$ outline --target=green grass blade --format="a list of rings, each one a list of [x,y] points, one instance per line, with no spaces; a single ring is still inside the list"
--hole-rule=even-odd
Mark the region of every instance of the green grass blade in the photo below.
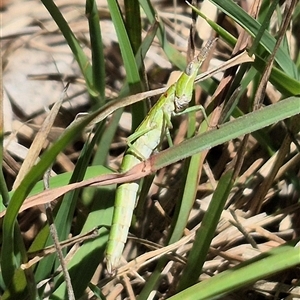
[[[115,112],[113,118],[110,123],[109,128],[107,128],[100,140],[99,143],[101,145],[96,152],[94,157],[93,164],[101,165],[105,163],[107,158],[107,154],[108,152],[117,127],[119,124],[119,120],[123,111],[121,108],[119,111]],[[142,43],[135,56],[135,60],[138,68],[142,67],[142,62],[146,55],[154,39],[157,28],[157,23],[155,23],[148,32]],[[125,88],[120,92],[120,96],[125,94]]]
[[[0,168],[1,166],[0,175],[0,194],[1,198],[0,205],[0,211],[4,209],[8,204],[10,198],[8,192],[8,190],[4,176],[3,171],[2,164],[3,166],[3,134],[4,136],[3,127],[2,121],[3,123],[2,115],[3,117],[3,103],[1,99],[0,108],[0,115],[1,113],[0,122]]]
[[[181,54],[178,50],[171,45],[166,36],[166,33],[162,22],[160,20],[157,32],[157,37],[160,43],[160,44],[169,60],[172,64],[176,66],[181,70],[185,70],[186,66],[186,57]],[[139,0],[140,4],[144,11],[150,23],[152,24],[157,20],[157,15],[150,1],[148,0]],[[215,82],[210,78],[206,80],[199,83],[199,84],[205,92],[209,94],[213,94],[217,86]]]
[[[18,249],[13,249],[14,241],[14,230],[17,214],[23,202],[37,182],[42,177],[45,172],[52,164],[56,157],[71,141],[75,139],[86,126],[97,116],[99,112],[96,112],[89,115],[74,126],[71,127],[66,130],[52,147],[45,151],[40,160],[28,173],[15,191],[7,208],[6,214],[3,220],[3,241],[1,255],[1,269],[4,281],[6,285],[9,285],[13,277],[14,272],[21,262],[16,261],[15,253],[18,253]]]
[[[300,94],[300,81],[296,78],[298,78],[297,74],[300,72],[290,72],[297,75],[296,76],[287,74],[287,72],[282,71],[277,68],[273,66],[272,71],[270,77],[270,82],[275,85],[278,90],[285,95],[289,96],[296,95]],[[207,21],[207,22],[229,45],[233,47],[235,44],[237,39],[212,20],[208,19],[201,11],[192,6],[191,6],[197,13],[200,16]],[[256,54],[255,59],[253,65],[260,73],[264,70],[265,66],[265,60]],[[290,60],[288,64],[292,64],[294,70],[294,64],[291,60],[286,54],[282,55],[282,49],[278,51],[280,51],[281,55],[280,57],[284,57],[282,63],[285,67],[286,60]],[[261,41],[257,39],[256,35],[254,43]],[[255,43],[251,48],[256,49]],[[273,49],[271,44],[269,49]],[[258,27],[260,33],[260,27]],[[264,22],[267,23],[267,20]]]
[[[275,87],[276,85],[276,89],[285,95],[290,96],[295,95],[299,95],[300,93],[300,81],[295,78],[291,77],[284,72],[277,68],[273,66],[272,69],[270,77],[270,81]],[[263,71],[265,67],[265,61],[257,55],[256,56],[253,65],[259,72]]]
[[[184,70],[186,66],[186,59],[173,47],[171,45],[167,39],[164,27],[161,21],[160,20],[159,25],[157,32],[157,39],[158,37],[160,43],[168,58],[171,62],[182,70]],[[140,4],[144,11],[150,23],[152,24],[157,21],[155,20],[157,19],[155,11],[150,1],[148,0],[139,0]]]
[[[111,15],[116,31],[125,68],[126,72],[127,82],[130,84],[134,84],[140,82],[140,78],[138,68],[136,63],[135,58],[129,38],[126,30],[120,10],[116,0],[108,0],[109,8]]]
[[[141,79],[139,73],[139,67],[136,62],[134,54],[130,40],[127,32],[125,26],[117,1],[113,0],[108,0],[108,3],[112,19],[115,27],[119,42],[119,44],[126,72],[127,82],[129,85],[130,92],[134,94],[135,93],[142,91]],[[134,110],[133,115],[132,121],[133,125],[133,129],[137,127],[140,124],[144,117],[146,112],[144,103],[137,103]]]
[[[179,194],[178,197],[175,213],[173,217],[173,221],[171,228],[171,235],[169,239],[168,244],[173,243],[177,241],[181,238],[188,223],[188,219],[190,215],[190,212],[194,204],[195,199],[199,182],[199,175],[201,167],[202,159],[202,153],[197,153],[189,159],[185,161],[185,166],[183,171],[182,186],[182,194]],[[194,135],[196,130],[196,119],[195,112],[189,114],[189,126],[187,136],[190,137]],[[202,122],[200,127],[199,132],[205,132],[208,128],[207,122]]]
[[[227,293],[248,285],[258,280],[277,273],[281,271],[300,264],[299,246],[293,247],[299,241],[295,241],[286,245],[275,248],[256,257],[231,269],[221,273],[208,280],[206,280],[187,289],[169,298],[171,300],[177,300],[181,299],[192,300],[196,299],[200,300],[209,299],[219,299]]]
[[[7,289],[5,291],[1,296],[1,300],[20,299],[28,299],[29,292],[28,287],[28,283],[25,275],[23,270],[18,268],[15,272],[14,277],[11,283],[16,285],[13,287],[11,286]],[[31,299],[35,299],[32,296]]]
[[[53,19],[56,23],[64,36],[72,52],[78,63],[82,73],[85,79],[88,91],[93,97],[97,97],[99,93],[96,90],[94,86],[92,68],[78,41],[73,33],[70,28],[68,24],[57,7],[53,1],[49,0],[42,0],[43,4],[51,15]]]
[[[112,116],[110,120],[109,125],[103,132],[100,137],[98,144],[99,146],[96,151],[93,158],[93,165],[105,165],[106,163],[108,154],[115,135],[116,129],[118,128],[121,116],[123,112],[123,109],[118,109]]]
[[[50,184],[51,188],[55,188],[63,186],[68,184],[70,180],[73,173],[74,172],[64,172],[66,173],[59,174],[54,177],[50,177],[49,182],[49,186]],[[110,170],[102,166],[89,166],[86,171],[85,174],[84,179],[88,179],[96,176],[100,173],[109,172]],[[43,181],[41,180],[37,182],[28,195],[28,196],[32,196],[37,194],[43,191],[44,190]],[[8,194],[11,198],[14,193],[14,191],[10,191]],[[1,213],[4,210],[0,210]]]
[[[54,222],[57,229],[58,240],[66,240],[70,232],[74,215],[74,212],[76,208],[80,191],[81,190],[74,190],[64,195],[61,203],[54,212]],[[69,183],[80,182],[84,177],[93,152],[93,150],[97,140],[97,132],[91,142],[85,144],[82,150],[79,158],[77,162]],[[59,264],[59,261],[57,257],[53,255],[46,258],[38,264],[35,273],[35,277],[38,282],[48,277],[52,269],[54,263],[54,268],[57,268]],[[46,246],[53,244],[52,238],[50,235],[45,245]],[[65,252],[67,250],[62,250]]]
[[[100,263],[103,261],[105,246],[107,242],[108,235],[108,231],[105,227],[110,227],[113,208],[114,196],[114,189],[109,186],[97,189],[94,197],[99,200],[94,202],[86,219],[83,227],[81,231],[82,234],[100,226],[105,226],[99,229],[98,235],[95,239],[85,242],[75,254],[72,258],[68,265],[68,268],[74,289],[76,300],[81,297],[95,272]],[[66,285],[61,274],[56,281],[53,296],[59,299],[64,299],[66,294]],[[81,273],[81,277],[77,275]]]
[[[291,97],[274,104],[266,107],[257,111],[248,114],[231,122],[226,123],[218,128],[197,136],[185,141],[182,143],[156,154],[151,157],[152,171],[159,169],[185,158],[194,154],[221,144],[245,134],[253,132],[270,125],[300,113],[300,97]]]
[[[125,13],[126,27],[129,38],[130,41],[133,49],[133,52],[136,54],[142,42],[141,37],[142,30],[141,25],[140,8],[138,0],[126,0],[124,1],[125,9]]]
[[[233,47],[235,44],[237,40],[235,37],[226,30],[219,25],[217,23],[210,19],[204,14],[199,10],[190,4],[188,4],[194,11],[210,25],[212,29],[213,29],[218,33],[219,37],[222,37],[229,45]]]
[[[279,0],[275,0],[277,1],[273,1],[268,10],[259,29],[259,30],[256,35],[252,45],[250,49],[249,50],[249,55],[251,56],[256,53],[256,51],[259,45],[261,39],[270,22],[270,20],[275,9],[278,4]]]
[[[124,0],[125,13],[125,18],[127,33],[134,53],[136,56],[142,42],[141,38],[142,36],[141,20],[140,13],[140,6],[138,0]],[[144,118],[147,112],[145,103],[140,102],[132,105],[132,132],[137,128]],[[146,85],[144,82],[140,82],[140,83],[132,87],[131,91],[137,92],[145,90]],[[143,62],[139,67],[141,78],[143,78],[143,74],[145,74],[144,66]]]
[[[89,287],[94,294],[94,296],[97,298],[95,299],[106,300],[106,298],[98,286],[94,285],[93,283],[89,283],[88,287]]]
[[[173,221],[171,228],[171,235],[169,239],[168,244],[174,243],[179,240],[182,236],[184,230],[187,226],[188,220],[189,215],[194,203],[197,190],[197,186],[199,175],[199,167],[201,160],[201,154],[196,154],[186,161],[184,170],[183,171],[183,178],[182,187],[183,193],[178,195],[176,203],[176,210],[173,217]]]
[[[231,1],[209,0],[213,3],[221,10],[235,21],[250,34],[254,37],[258,34],[261,24],[254,19],[248,14],[239,6],[235,2]],[[291,78],[299,79],[299,74],[294,63],[291,59],[288,53],[280,47],[276,54],[275,60],[285,73],[286,72]],[[265,32],[261,39],[260,44],[270,53],[272,53],[276,43],[275,39],[269,32],[265,31]]]
[[[187,263],[180,280],[178,288],[178,291],[181,291],[192,285],[196,283],[199,277],[202,272],[202,268],[206,258],[212,238],[214,237],[215,231],[225,204],[229,194],[233,185],[233,181],[232,178],[233,174],[232,170],[226,172],[220,179],[217,187],[214,193],[208,209],[204,216],[201,226],[196,235],[194,243],[192,248],[189,254]]]
[[[98,92],[99,90],[100,100],[99,106],[102,106],[105,102],[105,60],[103,50],[104,46],[102,42],[102,38],[101,31],[99,23],[99,18],[97,6],[95,0],[86,0],[86,15],[88,19],[89,25],[89,31],[91,44],[92,60],[93,81],[96,88]]]
[[[0,174],[0,192],[1,198],[0,207],[0,211],[3,211],[5,209],[9,202],[10,196],[9,198],[9,194],[6,183],[5,184],[5,179],[4,177],[2,168],[1,167]]]

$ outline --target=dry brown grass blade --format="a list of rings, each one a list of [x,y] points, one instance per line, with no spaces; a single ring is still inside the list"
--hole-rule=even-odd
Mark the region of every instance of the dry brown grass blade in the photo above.
[[[195,83],[202,81],[207,78],[210,77],[211,77],[220,72],[222,72],[232,67],[237,66],[243,63],[249,62],[253,62],[254,61],[254,57],[250,57],[245,49],[244,51],[237,55],[231,58],[219,66],[207,71],[202,73],[196,77]]]
[[[28,262],[21,265],[22,270],[23,269],[27,269],[29,268],[44,258],[44,257],[56,252],[56,249],[54,245],[45,248],[39,251],[33,252],[29,252],[27,257],[31,258],[32,257]],[[76,236],[65,241],[60,242],[60,247],[63,248],[68,247],[76,243],[81,243],[84,241],[92,239],[98,236],[98,232],[97,228],[89,231],[83,234]]]
[[[120,108],[133,104],[142,100],[148,97],[155,96],[164,92],[167,90],[168,86],[166,87],[140,93],[126,97],[122,99],[115,99],[110,102],[103,108],[103,112],[96,117],[90,124],[91,125],[97,123],[101,121],[115,111]],[[198,76],[195,83],[202,81],[216,74],[234,66],[236,66],[246,62],[253,62],[254,58],[249,56],[245,50],[243,52],[236,56],[232,58],[220,66],[216,67],[209,71],[203,73]],[[76,122],[83,117],[87,115],[87,113],[78,113],[74,122]]]
[[[55,120],[63,101],[66,92],[67,86],[63,92],[61,98],[53,106],[50,112],[43,123],[42,126],[35,137],[33,141],[26,157],[23,163],[17,176],[13,186],[13,191],[18,187],[25,176],[35,163],[41,151]]]
[[[133,270],[136,270],[143,266],[144,266],[166,254],[175,250],[181,246],[188,243],[189,241],[193,239],[195,235],[195,231],[194,231],[187,236],[186,236],[180,239],[179,241],[162,248],[151,251],[144,254],[131,261],[118,269],[117,274],[119,276],[127,273]]]
[[[278,38],[277,38],[275,46],[268,60],[264,71],[262,75],[262,78],[258,87],[257,92],[255,96],[254,103],[254,109],[259,109],[259,107],[263,100],[266,92],[266,88],[268,83],[271,72],[275,58],[275,56],[278,50],[283,39],[286,35],[287,29],[290,24],[293,12],[296,5],[298,1],[297,0],[293,0],[291,1],[287,1],[285,15],[284,13],[284,18],[278,33]]]
[[[134,181],[150,174],[152,169],[148,166],[147,168],[145,167],[146,163],[142,162],[134,167],[129,172],[122,174],[114,173],[116,174],[110,174],[102,175],[89,179],[79,182],[56,188],[52,189],[46,190],[36,195],[30,197],[25,200],[19,211],[20,212],[37,205],[41,205],[53,201],[66,193],[75,189],[90,186],[100,186]],[[6,214],[6,209],[0,213],[0,218]]]
[[[289,25],[292,17],[292,13],[297,2],[298,1],[288,1],[287,3],[286,10],[283,22],[278,34],[278,38],[275,45],[274,49],[268,60],[267,64],[263,73],[262,78],[257,90],[254,101],[254,109],[258,109],[264,98],[266,92],[266,88],[268,83],[275,57],[275,55],[282,41],[285,36],[287,28]],[[254,203],[253,202],[251,210],[254,214],[260,211],[264,200],[266,195],[274,181],[274,179],[280,168],[284,163],[285,158],[289,154],[290,150],[290,145],[292,141],[291,136],[287,135],[284,140],[279,150],[277,158],[268,175],[262,183],[259,188],[256,192]],[[293,134],[299,131],[299,129],[297,125],[299,121],[299,117],[293,119],[294,129],[292,133]]]
[[[293,124],[293,128],[291,129],[290,133],[286,135],[276,156],[274,162],[269,170],[268,174],[265,176],[264,180],[256,191],[255,196],[252,202],[251,211],[254,213],[260,212],[264,200],[267,194],[273,183],[276,176],[280,169],[284,164],[286,158],[289,154],[292,141],[291,135],[296,133],[299,131],[300,117],[299,115],[292,119]]]
[[[136,299],[133,287],[132,286],[130,280],[126,274],[123,276],[122,277],[123,281],[128,295],[130,300],[134,300]]]

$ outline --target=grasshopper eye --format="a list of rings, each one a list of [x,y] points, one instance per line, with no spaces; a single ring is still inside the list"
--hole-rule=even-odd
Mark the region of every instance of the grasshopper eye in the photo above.
[[[186,66],[185,72],[189,77],[193,72],[193,61],[191,62]]]

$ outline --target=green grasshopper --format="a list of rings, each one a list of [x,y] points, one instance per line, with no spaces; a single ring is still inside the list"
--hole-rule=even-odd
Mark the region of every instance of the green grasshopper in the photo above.
[[[126,172],[133,167],[142,161],[148,159],[160,144],[164,136],[169,134],[169,129],[172,128],[171,119],[171,115],[179,113],[186,109],[190,102],[193,94],[194,81],[198,73],[200,67],[205,59],[215,40],[211,40],[202,48],[198,54],[187,66],[185,72],[183,72],[177,81],[168,88],[166,92],[161,95],[157,103],[154,105],[140,125],[132,135],[128,137],[128,148],[123,159],[120,170],[122,172]],[[133,213],[136,203],[139,185],[136,181],[132,183],[125,183],[118,186],[116,192],[114,210],[111,229],[106,250],[106,259],[107,269],[110,274],[117,268],[126,242]]]

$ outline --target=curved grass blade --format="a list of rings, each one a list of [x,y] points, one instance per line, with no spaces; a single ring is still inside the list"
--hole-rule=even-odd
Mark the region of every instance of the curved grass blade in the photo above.
[[[223,272],[211,278],[193,286],[169,298],[171,300],[175,300],[186,299],[190,300],[195,299],[201,300],[208,299],[217,299],[239,288],[244,287],[258,280],[275,274],[281,271],[300,264],[299,247],[294,245],[300,240],[296,240],[285,245],[275,248],[256,257],[229,270]]]
[[[235,2],[231,1],[209,0],[214,4],[227,15],[231,17],[235,21],[243,28],[252,36],[255,37],[258,33],[260,29],[261,24],[254,19],[249,15],[239,6]],[[287,73],[291,78],[299,79],[299,74],[297,69],[294,63],[286,51],[284,51],[281,46],[276,53],[275,60],[285,73]],[[265,31],[265,32],[261,39],[260,44],[270,53],[272,53],[276,43],[275,39],[269,32]],[[198,11],[194,6],[193,8],[196,12]]]
[[[300,97],[290,97],[277,103],[266,107],[257,111],[248,114],[233,121],[224,124],[217,128],[200,135],[194,137],[185,141],[180,144],[158,153],[151,157],[151,168],[152,172],[183,159],[194,154],[221,144],[245,134],[250,133],[275,123],[296,115],[300,113]]]
[[[32,168],[24,178],[19,186],[15,191],[8,206],[3,222],[3,241],[1,255],[1,270],[5,284],[9,285],[13,277],[15,269],[18,268],[20,263],[14,253],[18,253],[18,249],[14,249],[14,230],[17,214],[23,202],[37,182],[42,177],[44,173],[51,165],[59,153],[73,140],[77,137],[80,133],[99,113],[99,111],[96,112],[91,114],[81,120],[66,130],[53,146],[43,153],[39,162],[34,166]]]
[[[270,77],[270,82],[282,93],[287,96],[298,95],[300,94],[300,81],[295,77],[284,72],[273,66]],[[219,25],[202,14],[202,12],[189,4],[197,13],[200,16],[207,21],[208,24],[223,38],[229,45],[234,46],[237,39]],[[265,65],[265,61],[258,55],[256,53],[255,58],[253,65],[260,73],[264,69]],[[289,64],[295,64],[290,60]],[[290,58],[285,58],[286,60]]]

